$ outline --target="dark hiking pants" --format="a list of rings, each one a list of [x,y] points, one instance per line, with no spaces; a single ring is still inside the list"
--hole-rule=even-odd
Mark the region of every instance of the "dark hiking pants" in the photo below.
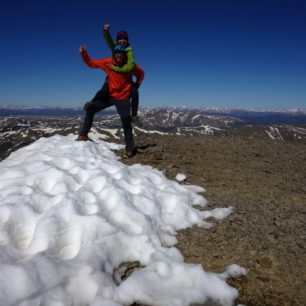
[[[85,111],[87,110],[87,106],[93,101],[106,101],[110,99],[109,92],[108,82],[108,78],[106,78],[104,83],[102,87],[95,95],[90,102],[88,102],[84,105],[84,109]],[[139,97],[138,86],[135,84],[134,84],[131,90],[131,115],[134,116],[132,117],[137,116],[139,103]]]
[[[131,91],[131,114],[133,117],[137,116],[138,109],[139,103],[139,97],[138,86],[134,84]]]
[[[112,98],[107,100],[101,101],[92,101],[87,104],[86,113],[83,125],[81,131],[79,135],[86,136],[91,129],[95,113],[112,106],[115,106],[120,117],[122,122],[122,127],[123,127],[126,146],[126,150],[134,150],[134,145],[132,129],[131,121],[130,108],[130,104],[129,100],[125,100],[119,101]]]
[[[98,102],[107,101],[110,99],[108,83],[108,78],[106,78],[104,83],[102,87],[89,102],[85,103],[84,107],[83,105],[83,110],[86,111],[87,111],[87,107],[93,103],[91,102]]]

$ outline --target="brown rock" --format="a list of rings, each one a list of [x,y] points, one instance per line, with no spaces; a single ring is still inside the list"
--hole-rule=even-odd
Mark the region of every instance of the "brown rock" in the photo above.
[[[267,268],[271,268],[272,266],[272,260],[268,257],[264,255],[262,256],[261,257],[257,259],[257,261],[262,267]]]

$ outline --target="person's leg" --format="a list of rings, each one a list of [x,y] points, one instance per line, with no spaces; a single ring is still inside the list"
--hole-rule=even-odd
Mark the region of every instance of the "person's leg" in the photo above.
[[[89,102],[85,103],[83,107],[84,111],[87,111],[87,108],[91,105],[96,103],[99,101],[107,101],[110,99],[109,92],[108,82],[108,78],[106,77],[105,81],[102,87]]]
[[[130,101],[128,100],[120,101],[116,100],[112,100],[113,103],[116,107],[118,113],[121,119],[124,132],[127,153],[128,152],[134,153],[135,149],[131,123],[130,106]]]
[[[138,87],[134,84],[131,90],[131,107],[132,123],[133,127],[135,124],[135,126],[142,127],[142,123],[140,117],[136,114],[138,113],[139,99],[139,94]]]
[[[107,101],[98,101],[95,103],[90,104],[87,108],[85,116],[83,125],[79,134],[80,136],[84,136],[87,137],[88,133],[90,130],[91,129],[95,113],[108,107],[112,106],[111,101],[109,100]]]
[[[139,100],[139,94],[137,86],[134,84],[131,91],[131,109],[132,117],[136,117],[138,112]]]
[[[102,87],[95,95],[92,100],[93,101],[102,101],[106,99],[108,100],[109,98],[109,91],[108,82],[108,78],[106,78],[104,83]]]

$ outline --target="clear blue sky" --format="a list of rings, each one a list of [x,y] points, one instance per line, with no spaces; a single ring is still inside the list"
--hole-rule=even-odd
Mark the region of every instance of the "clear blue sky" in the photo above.
[[[78,54],[78,46],[83,43],[87,44],[89,54],[95,58],[109,57],[111,53],[105,44],[102,35],[103,23],[109,23],[113,26],[110,31],[113,36],[121,29],[128,31],[131,45],[133,46],[137,63],[145,70],[146,76],[140,91],[142,106],[156,106],[185,105],[211,107],[306,108],[306,0],[280,0],[197,0],[179,1],[157,0],[153,1],[137,0],[130,1],[114,0],[105,1],[77,0],[12,0],[1,3],[0,18],[0,104],[47,105],[53,106],[64,105],[80,106],[91,98],[101,86],[105,78],[103,70],[87,68]]]

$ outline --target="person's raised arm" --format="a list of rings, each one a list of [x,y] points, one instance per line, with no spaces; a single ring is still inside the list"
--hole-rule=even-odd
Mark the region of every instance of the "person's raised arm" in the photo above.
[[[88,66],[92,68],[100,68],[104,70],[105,69],[107,64],[105,59],[98,59],[96,60],[89,56],[87,52],[87,48],[84,44],[79,47],[79,51],[84,63]]]
[[[108,24],[105,24],[103,27],[103,36],[106,43],[112,51],[114,49],[115,45],[115,43],[112,38],[109,32],[109,29],[112,27]]]

